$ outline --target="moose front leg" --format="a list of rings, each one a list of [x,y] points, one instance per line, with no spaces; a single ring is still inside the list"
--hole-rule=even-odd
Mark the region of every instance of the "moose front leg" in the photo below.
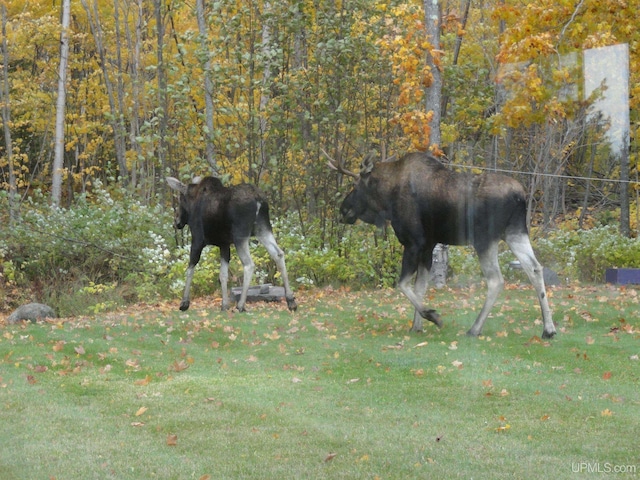
[[[189,309],[190,303],[190,289],[195,269],[195,265],[190,264],[186,272],[185,287],[183,292],[183,296],[179,307],[181,311],[185,311]]]
[[[418,268],[416,276],[416,280],[414,286],[414,292],[419,299],[423,299],[428,286],[429,270],[422,263]],[[422,322],[423,318],[418,309],[415,309],[413,323],[411,329],[414,332],[423,332],[423,326]]]
[[[418,266],[418,256],[415,252],[415,248],[405,248],[400,278],[398,286],[404,295],[410,300],[416,311],[411,331],[422,331],[422,320],[415,321],[420,317],[431,321],[439,327],[442,327],[442,321],[439,314],[435,310],[426,308],[422,302],[428,281],[428,268],[421,262]],[[416,270],[418,271],[415,288],[412,287],[411,280]]]
[[[201,258],[201,254],[204,247],[204,245],[195,245],[192,243],[190,252],[190,256],[189,265],[186,272],[185,286],[181,303],[179,307],[181,311],[185,311],[189,309],[190,303],[190,290],[195,268]]]

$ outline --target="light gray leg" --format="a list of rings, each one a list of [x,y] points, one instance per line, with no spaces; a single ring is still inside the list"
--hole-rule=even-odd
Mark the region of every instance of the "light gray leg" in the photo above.
[[[249,287],[254,273],[255,265],[250,255],[249,244],[249,238],[236,242],[236,249],[239,257],[243,265],[243,282],[241,296],[237,304],[238,310],[242,312],[245,311],[246,300]]]
[[[229,294],[228,289],[229,266],[230,258],[230,246],[224,246],[220,248],[220,267],[219,278],[221,286],[222,298],[222,304],[221,308],[223,311],[228,309],[230,306]]]
[[[543,331],[542,338],[551,338],[557,333],[552,318],[552,314],[548,302],[544,281],[543,272],[543,268],[537,260],[533,251],[528,235],[524,234],[518,234],[516,235],[508,235],[506,239],[508,245],[520,262],[521,266],[528,276],[537,294],[540,305],[543,322]]]
[[[478,252],[481,267],[485,281],[487,285],[487,295],[482,309],[471,328],[466,334],[470,336],[476,336],[480,335],[484,324],[501,291],[504,289],[504,280],[499,266],[498,257],[498,241],[482,252]]]
[[[283,252],[277,244],[273,232],[264,230],[263,232],[259,232],[258,237],[259,241],[263,244],[269,254],[274,261],[282,277],[285,292],[285,296],[289,310],[294,312],[297,308],[297,304],[295,300],[293,292],[290,286]]]
[[[414,291],[416,296],[421,299],[424,299],[428,285],[429,275],[429,271],[425,264],[420,264],[417,271],[415,284],[414,285]],[[412,326],[411,331],[419,332],[423,332],[422,317],[417,308],[414,313],[414,317]]]
[[[180,307],[179,307],[181,311],[187,311],[190,305],[190,290],[195,268],[195,265],[189,265],[186,272],[185,287],[183,292],[183,296],[181,302]]]

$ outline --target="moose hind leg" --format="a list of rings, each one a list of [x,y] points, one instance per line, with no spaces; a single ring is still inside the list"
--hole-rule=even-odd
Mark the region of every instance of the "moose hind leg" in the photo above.
[[[222,300],[221,310],[226,311],[230,306],[229,294],[228,289],[229,266],[230,260],[230,245],[220,246],[220,267],[219,278],[221,286]]]
[[[283,251],[277,244],[274,235],[270,230],[265,229],[261,232],[259,232],[258,237],[259,241],[263,244],[276,265],[282,277],[288,309],[294,312],[297,308],[297,304],[292,290],[290,286],[285,261],[285,256]]]
[[[235,243],[237,252],[243,266],[243,282],[241,296],[237,303],[237,309],[242,312],[245,312],[246,301],[249,288],[254,273],[255,265],[250,255],[249,244],[249,239],[248,237]]]
[[[543,274],[543,267],[537,260],[533,251],[529,238],[527,234],[513,234],[506,237],[507,243],[520,262],[523,269],[529,278],[536,292],[540,304],[543,323],[543,331],[542,338],[551,338],[557,333],[553,322],[552,315],[548,302]]]
[[[500,268],[498,258],[498,242],[495,241],[485,249],[478,251],[478,256],[485,281],[487,285],[487,295],[482,308],[473,325],[467,333],[470,336],[480,336],[483,326],[489,314],[504,286],[504,280]]]

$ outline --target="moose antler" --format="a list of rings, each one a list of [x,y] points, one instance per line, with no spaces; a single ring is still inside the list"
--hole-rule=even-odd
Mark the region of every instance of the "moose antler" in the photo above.
[[[327,158],[328,162],[327,163],[330,168],[343,174],[358,179],[359,175],[349,170],[344,167],[344,162],[337,162],[336,160],[329,156],[327,152],[322,148],[320,148],[323,154]]]

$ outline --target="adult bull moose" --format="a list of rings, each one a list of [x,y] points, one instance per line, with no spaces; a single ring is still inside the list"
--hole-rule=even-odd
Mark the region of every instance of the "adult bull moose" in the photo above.
[[[504,286],[504,280],[498,263],[498,246],[500,239],[504,240],[520,262],[534,287],[540,304],[543,321],[543,338],[552,338],[556,332],[546,294],[542,267],[536,258],[530,242],[526,220],[526,194],[521,184],[514,179],[497,173],[472,174],[452,171],[429,154],[415,152],[393,161],[375,162],[373,154],[366,156],[362,162],[359,174],[355,174],[327,156],[331,167],[355,178],[356,183],[341,205],[340,211],[343,223],[352,224],[359,220],[380,226],[389,221],[404,250],[398,287],[408,298],[416,309],[411,331],[421,331],[423,317],[441,327],[442,322],[437,312],[424,306],[422,301],[427,289],[429,271],[432,265],[432,251],[437,243],[453,245],[471,245],[476,249],[487,288],[487,294],[483,307],[467,334],[473,336],[480,335],[485,321]],[[415,273],[415,283],[411,285]]]
[[[173,225],[180,230],[189,224],[192,236],[189,265],[187,269],[185,287],[179,310],[188,310],[190,303],[190,289],[195,268],[199,261],[204,247],[210,245],[219,247],[221,263],[219,276],[222,292],[222,310],[228,309],[230,304],[227,286],[230,257],[230,247],[233,243],[243,265],[243,284],[240,298],[237,303],[238,311],[244,311],[249,287],[254,271],[255,265],[251,258],[249,248],[250,237],[255,236],[263,244],[279,270],[284,284],[285,296],[289,310],[294,310],[298,307],[290,287],[285,264],[284,253],[279,247],[272,232],[267,201],[263,193],[255,186],[248,184],[225,187],[218,178],[210,177],[195,180],[187,186],[174,177],[166,177],[169,186],[180,193],[180,200]]]

